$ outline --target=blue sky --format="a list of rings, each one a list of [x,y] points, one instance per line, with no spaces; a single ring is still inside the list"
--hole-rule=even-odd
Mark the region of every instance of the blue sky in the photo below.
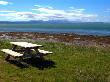
[[[110,22],[110,0],[0,0],[0,21],[22,21],[37,20],[41,20],[45,21],[52,20],[62,20],[75,21],[92,22]]]

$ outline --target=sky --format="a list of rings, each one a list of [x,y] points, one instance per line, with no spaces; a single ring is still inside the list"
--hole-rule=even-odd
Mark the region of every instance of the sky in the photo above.
[[[110,0],[0,0],[0,21],[22,21],[39,20],[47,21],[50,20],[59,20],[74,21],[91,22],[110,22]]]

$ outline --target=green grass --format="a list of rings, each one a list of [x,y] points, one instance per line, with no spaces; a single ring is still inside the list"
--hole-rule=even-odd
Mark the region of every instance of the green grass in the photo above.
[[[30,63],[28,68],[21,68],[15,64],[5,61],[5,57],[4,53],[0,52],[0,82],[110,82],[110,49],[108,48],[95,47],[91,47],[72,45],[66,45],[62,43],[58,43],[42,42],[34,42],[36,43],[44,45],[44,46],[42,49],[48,50],[53,52],[53,54],[52,55],[44,56],[45,60],[49,61],[54,62],[54,66],[48,65],[46,68],[44,64],[44,66],[43,69],[39,69],[39,66],[35,66],[40,62],[35,62],[34,61],[35,65],[32,65]],[[11,48],[11,46],[9,43],[9,41],[0,41],[0,49],[5,48]]]

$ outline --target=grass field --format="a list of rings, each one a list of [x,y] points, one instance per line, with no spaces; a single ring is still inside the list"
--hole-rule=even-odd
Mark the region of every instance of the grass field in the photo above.
[[[53,54],[51,55],[45,56],[43,60],[37,58],[32,59],[24,60],[24,62],[29,64],[29,67],[23,67],[23,66],[11,61],[6,61],[5,59],[5,55],[0,50],[0,82],[110,82],[110,50],[109,48],[95,47],[80,46],[74,45],[66,45],[62,43],[41,42],[34,42],[36,43],[44,45],[44,46],[42,49],[48,50],[53,52]],[[9,41],[0,41],[0,49],[5,48],[11,48],[11,46],[9,43]]]

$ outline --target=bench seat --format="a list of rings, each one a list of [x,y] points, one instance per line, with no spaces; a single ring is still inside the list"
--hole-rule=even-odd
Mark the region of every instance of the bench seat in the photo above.
[[[2,51],[11,56],[16,57],[20,57],[24,55],[17,52],[13,51],[9,49],[3,49],[0,51]]]
[[[38,49],[38,52],[42,54],[52,54],[53,52],[48,51],[44,50]]]
[[[48,51],[44,50],[38,49],[38,53],[43,54],[52,54],[53,52]],[[35,51],[33,48],[32,51]]]

